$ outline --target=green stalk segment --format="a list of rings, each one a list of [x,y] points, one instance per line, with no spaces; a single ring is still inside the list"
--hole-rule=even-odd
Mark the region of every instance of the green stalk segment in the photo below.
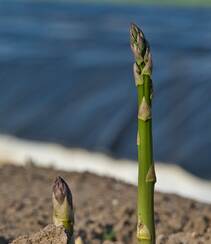
[[[138,96],[138,133],[137,137],[138,155],[139,166],[138,181],[138,214],[137,235],[138,243],[145,244],[155,244],[155,236],[154,213],[154,185],[156,181],[153,158],[152,125],[151,107],[152,93],[152,82],[151,78],[152,70],[152,59],[149,45],[142,31],[135,24],[131,24],[130,31],[131,48],[135,58],[135,62],[133,67],[135,82],[137,88]]]

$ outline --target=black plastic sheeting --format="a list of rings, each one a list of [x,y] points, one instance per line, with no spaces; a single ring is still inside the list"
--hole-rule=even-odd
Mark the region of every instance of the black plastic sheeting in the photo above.
[[[154,62],[154,88],[155,92],[153,108],[153,124],[155,161],[175,162],[199,176],[211,178],[211,15],[211,9],[199,8],[184,8],[100,5],[77,4],[69,3],[0,2],[0,133],[15,135],[22,138],[60,143],[72,147],[79,147],[107,153],[117,157],[136,159],[136,126],[137,109],[136,90],[132,75],[132,66],[133,60],[129,45],[129,35],[128,30],[130,22],[134,21],[141,25],[147,37],[151,44]]]

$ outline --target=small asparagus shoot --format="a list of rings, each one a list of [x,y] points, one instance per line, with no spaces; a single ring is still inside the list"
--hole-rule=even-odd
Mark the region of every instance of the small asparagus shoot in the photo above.
[[[137,88],[138,98],[138,131],[137,136],[138,158],[139,163],[138,182],[138,214],[137,235],[138,243],[145,244],[155,244],[155,237],[154,214],[154,185],[156,181],[153,159],[152,124],[151,106],[152,94],[152,82],[151,78],[152,72],[152,60],[149,43],[147,41],[143,33],[137,25],[131,23],[130,32],[130,41],[131,47],[135,60],[133,68],[134,76],[135,80],[135,84]]]
[[[72,199],[72,195],[70,190],[66,182],[61,177],[57,177],[53,185],[53,192],[52,196],[53,208],[53,221],[56,226],[63,226],[67,232],[71,240],[70,243],[74,243],[74,239],[73,235],[74,229],[74,215]]]

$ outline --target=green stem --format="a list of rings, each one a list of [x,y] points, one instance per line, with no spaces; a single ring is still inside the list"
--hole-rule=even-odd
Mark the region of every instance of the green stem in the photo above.
[[[152,69],[152,60],[149,45],[143,33],[136,25],[132,24],[130,29],[131,45],[132,50],[135,57],[134,71],[134,75],[136,83],[138,94],[138,106],[139,110],[138,117],[138,135],[139,137],[137,141],[139,141],[138,146],[138,159],[139,163],[138,182],[138,214],[137,237],[139,244],[155,244],[155,237],[154,214],[154,185],[156,180],[154,168],[153,157],[152,127],[151,111],[152,85],[151,77]]]
[[[154,182],[155,184],[154,172],[150,171],[154,171],[153,156],[152,133],[152,123],[151,118],[145,121],[138,118],[138,128],[140,139],[140,144],[138,147],[139,172],[138,181],[138,214],[139,232],[142,227],[143,236],[140,235],[139,243],[144,244],[155,244],[155,238],[154,215]],[[148,75],[144,80],[144,93],[142,96],[142,92],[138,91],[138,95],[139,99],[137,100],[143,100],[143,96],[144,96],[148,105],[152,104],[151,103],[150,98],[151,80]],[[147,230],[150,232],[148,236]],[[138,105],[141,106],[141,104]]]

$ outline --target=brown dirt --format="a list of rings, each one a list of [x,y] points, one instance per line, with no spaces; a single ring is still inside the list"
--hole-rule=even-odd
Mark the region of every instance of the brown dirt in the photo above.
[[[81,236],[87,244],[114,243],[123,243],[128,244],[135,243],[136,203],[136,189],[135,187],[107,177],[102,177],[89,173],[79,173],[59,171],[52,169],[47,169],[35,167],[32,164],[25,167],[6,165],[0,168],[0,244],[5,244],[17,237],[21,235],[27,235],[38,231],[47,225],[52,222],[51,217],[52,208],[51,203],[51,189],[52,183],[57,175],[61,175],[69,184],[73,194],[76,218],[76,224],[75,228],[76,234]],[[155,217],[157,233],[157,244],[189,244],[211,243],[211,206],[174,195],[166,194],[156,193],[155,198]]]
[[[68,236],[66,233],[64,228],[60,226],[61,227],[57,227],[52,224],[50,224],[43,229],[38,232],[34,233],[30,235],[26,235],[19,237],[11,243],[14,244],[44,244],[48,243],[53,244],[68,244]]]

